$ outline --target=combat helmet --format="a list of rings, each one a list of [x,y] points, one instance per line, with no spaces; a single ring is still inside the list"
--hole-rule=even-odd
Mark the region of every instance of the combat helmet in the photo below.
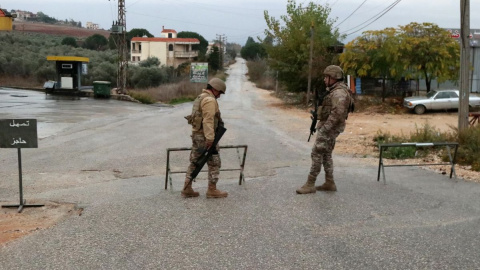
[[[211,86],[218,91],[224,94],[225,94],[226,89],[226,85],[224,81],[218,78],[213,78],[207,83]]]
[[[323,73],[325,75],[327,75],[335,79],[339,80],[343,79],[343,71],[339,66],[333,65],[327,66]]]

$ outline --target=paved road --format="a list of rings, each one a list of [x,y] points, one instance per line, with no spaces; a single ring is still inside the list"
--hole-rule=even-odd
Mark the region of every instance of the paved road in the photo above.
[[[227,94],[219,100],[227,130],[222,144],[248,144],[248,150],[245,185],[238,186],[236,173],[222,173],[219,188],[229,190],[229,197],[221,200],[205,200],[206,182],[203,177],[193,186],[202,193],[200,198],[181,199],[182,175],[173,175],[173,188],[164,191],[165,148],[189,146],[188,127],[183,117],[191,108],[191,104],[162,108],[115,101],[86,99],[49,101],[31,92],[25,94],[40,99],[27,105],[4,106],[6,100],[12,99],[10,90],[0,89],[0,118],[33,117],[49,123],[40,134],[39,149],[24,150],[24,162],[27,199],[77,203],[85,208],[83,215],[70,217],[53,228],[34,233],[0,248],[0,269],[480,269],[478,251],[480,247],[480,186],[417,168],[387,168],[387,185],[376,181],[377,168],[346,157],[335,156],[335,171],[339,192],[331,194],[320,193],[300,196],[295,194],[295,189],[304,182],[309,166],[310,143],[305,142],[306,131],[293,131],[284,124],[309,127],[308,120],[297,119],[273,107],[265,107],[257,89],[245,79],[246,68],[242,59],[229,70]],[[16,154],[8,149],[1,149],[0,154],[2,168],[0,175],[0,201],[17,200]],[[235,153],[224,151],[223,167],[235,166]],[[185,156],[180,155],[171,160],[179,168],[183,168]]]

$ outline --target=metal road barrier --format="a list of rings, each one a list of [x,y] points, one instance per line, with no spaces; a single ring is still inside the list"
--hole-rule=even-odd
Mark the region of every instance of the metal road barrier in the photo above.
[[[386,184],[386,181],[384,168],[387,167],[414,166],[422,166],[445,165],[451,165],[450,174],[450,178],[452,178],[452,173],[456,177],[455,169],[455,165],[458,147],[458,143],[454,142],[436,142],[430,143],[400,143],[380,144],[379,147],[380,152],[379,161],[377,180],[378,182],[380,179],[380,171],[383,175],[384,184]],[[385,165],[383,161],[383,152],[390,147],[413,147],[411,146],[418,147],[425,147],[444,146],[446,147],[448,156],[449,158],[449,162],[440,163],[412,164]],[[455,147],[453,158],[451,154],[450,147]]]
[[[475,123],[480,124],[480,112],[470,112],[468,116],[472,118],[469,120],[470,125],[473,126],[474,126]]]
[[[236,149],[239,162],[239,168],[225,169],[220,169],[220,171],[240,171],[239,181],[239,185],[242,185],[242,182],[245,182],[243,171],[244,170],[245,162],[248,146],[246,145],[228,145],[224,146],[221,146],[218,148],[223,149],[234,148]],[[170,167],[170,152],[179,151],[191,151],[192,149],[191,147],[187,148],[185,147],[180,148],[168,148],[167,151],[166,173],[165,182],[165,191],[167,188],[167,184],[169,180],[171,189],[172,187],[172,181],[171,174],[182,173],[186,173],[186,171],[172,171]],[[243,158],[241,158],[239,149],[244,148],[243,154]]]

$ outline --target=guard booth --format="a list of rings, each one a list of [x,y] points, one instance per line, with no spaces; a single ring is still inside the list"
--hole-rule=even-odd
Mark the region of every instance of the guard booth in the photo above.
[[[56,81],[49,81],[44,84],[44,88],[46,89],[46,92],[63,91],[75,93],[85,89],[90,89],[94,87],[90,86],[81,86],[81,79],[82,75],[88,74],[88,68],[87,63],[89,62],[89,58],[84,57],[68,56],[47,56],[47,61],[55,61],[56,75]]]

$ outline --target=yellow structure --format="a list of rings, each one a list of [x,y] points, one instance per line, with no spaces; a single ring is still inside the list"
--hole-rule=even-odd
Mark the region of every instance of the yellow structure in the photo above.
[[[10,13],[3,9],[0,9],[0,31],[12,31],[13,17]]]
[[[79,91],[83,89],[92,88],[90,87],[82,87],[81,82],[82,75],[88,74],[88,68],[89,58],[85,57],[69,56],[47,56],[47,61],[55,61],[57,80],[55,81],[49,81],[44,84],[44,88],[45,88],[47,92],[52,92],[56,90],[68,90]]]

